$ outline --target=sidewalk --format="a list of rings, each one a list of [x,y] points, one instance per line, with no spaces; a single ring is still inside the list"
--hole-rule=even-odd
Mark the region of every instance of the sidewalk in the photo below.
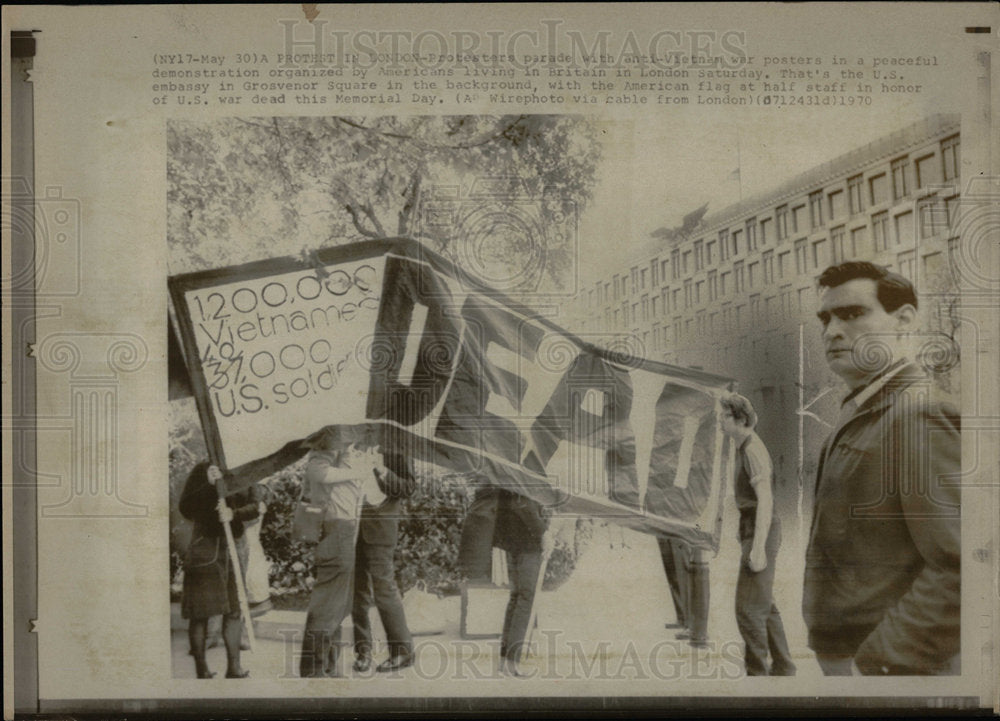
[[[463,695],[489,693],[478,687],[450,686],[453,681],[502,679],[500,686],[488,683],[487,688],[506,688],[507,683],[563,682],[538,686],[537,693],[591,693],[609,683],[614,690],[624,681],[637,683],[644,693],[683,695],[691,693],[691,686],[663,686],[662,681],[742,679],[742,646],[733,609],[739,554],[733,534],[724,533],[721,553],[711,561],[711,588],[708,648],[696,649],[674,637],[676,631],[663,626],[675,620],[655,538],[616,527],[599,530],[568,581],[556,591],[543,593],[538,602],[539,625],[534,637],[535,655],[524,664],[527,680],[501,676],[497,667],[498,639],[472,640],[460,638],[460,598],[436,599],[425,594],[417,606],[407,597],[408,619],[415,636],[416,666],[393,674],[353,673],[353,655],[348,645],[341,661],[346,684],[358,679],[360,693],[382,694],[382,689],[401,690],[401,685],[383,685],[399,678],[433,684],[416,690],[404,683],[411,693],[449,694],[460,688]],[[271,611],[257,620],[257,645],[253,652],[244,652],[243,666],[251,671],[251,679],[298,679],[298,652],[305,612]],[[819,669],[805,643],[805,633],[797,600],[802,566],[795,538],[786,538],[779,556],[779,577],[776,596],[800,678],[820,678]],[[173,677],[194,678],[194,664],[187,651],[186,623],[177,616],[172,625]],[[225,650],[220,646],[208,651],[208,664],[221,680],[225,669]],[[387,656],[379,616],[373,609],[372,622],[376,643],[376,663]],[[352,632],[349,618],[344,624],[342,638],[350,645]]]

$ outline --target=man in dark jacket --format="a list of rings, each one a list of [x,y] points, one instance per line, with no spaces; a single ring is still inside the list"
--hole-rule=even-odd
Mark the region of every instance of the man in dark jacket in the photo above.
[[[803,610],[811,647],[826,675],[869,674],[934,675],[959,673],[960,640],[960,442],[958,413],[952,406],[932,400],[933,388],[920,369],[906,358],[907,338],[916,324],[917,300],[910,281],[871,263],[849,262],[826,269],[818,281],[823,293],[819,315],[828,365],[849,387],[839,419],[822,450],[818,466],[813,516],[805,568]]]
[[[386,672],[405,668],[413,664],[413,642],[407,625],[400,592],[396,582],[393,559],[398,537],[398,525],[402,510],[402,499],[411,496],[415,489],[416,482],[409,464],[403,456],[386,454],[384,467],[373,469],[380,489],[386,497],[382,503],[373,506],[366,501],[363,505],[355,554],[355,581],[352,614],[356,660],[353,667],[362,674],[370,669],[372,661],[372,635],[369,612],[374,601],[386,633],[390,656],[376,668],[378,672]]]

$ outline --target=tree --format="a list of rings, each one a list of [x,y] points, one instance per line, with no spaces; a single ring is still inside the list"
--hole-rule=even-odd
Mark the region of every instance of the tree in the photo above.
[[[571,220],[590,198],[601,149],[593,125],[583,117],[552,115],[465,116],[226,118],[208,122],[174,121],[168,125],[168,237],[171,273],[219,266],[376,237],[410,236],[456,259],[466,257],[454,247],[471,232],[453,214],[460,210],[469,217],[470,205],[489,203],[497,212],[479,216],[475,231],[489,235],[492,262],[509,263],[539,247],[524,248],[524,242],[544,245],[546,279],[561,287],[574,252]],[[527,239],[511,229],[525,225],[503,221],[522,217],[527,204],[534,220]],[[470,197],[472,187],[491,188],[485,195]],[[435,203],[453,217],[433,216]],[[549,233],[552,228],[569,228],[571,232]]]

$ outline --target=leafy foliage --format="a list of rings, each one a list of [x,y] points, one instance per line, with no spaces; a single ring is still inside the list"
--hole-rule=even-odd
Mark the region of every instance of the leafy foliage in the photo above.
[[[308,253],[318,248],[373,237],[401,235],[414,237],[445,253],[456,240],[454,235],[425,221],[426,199],[440,187],[469,189],[477,178],[510,178],[538,201],[540,226],[558,225],[572,206],[581,210],[590,198],[601,147],[590,119],[555,115],[468,116],[223,118],[208,122],[174,121],[168,125],[168,238],[171,273],[215,267],[284,254]],[[546,273],[560,286],[574,250],[565,238],[547,249]],[[508,261],[522,250],[505,241],[499,228],[500,257]],[[490,201],[511,206],[524,202],[523,198],[503,195]]]

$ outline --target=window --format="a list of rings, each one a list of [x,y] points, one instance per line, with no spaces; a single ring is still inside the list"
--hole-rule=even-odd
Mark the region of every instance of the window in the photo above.
[[[671,253],[672,270],[672,274],[671,276],[672,280],[678,280],[680,276],[680,252],[678,249],[674,249]]]
[[[674,339],[674,343],[676,347],[681,343],[681,335],[682,325],[680,317],[675,317],[673,325]]]
[[[660,276],[661,282],[666,283],[668,276],[668,266],[669,260],[665,259],[661,262],[660,271]]]
[[[611,301],[611,283],[604,283],[604,302],[606,303]]]
[[[783,317],[791,317],[794,312],[792,305],[793,299],[793,291],[791,285],[784,285],[780,290],[780,306]]]
[[[862,227],[851,230],[851,246],[850,250],[852,257],[857,257],[862,254],[867,254],[869,247],[868,228],[862,225]]]
[[[810,216],[811,228],[815,229],[823,225],[823,210],[822,205],[823,195],[823,191],[815,191],[809,195]]]
[[[748,279],[748,287],[753,288],[757,286],[759,282],[759,272],[760,266],[759,262],[753,262],[748,265],[747,281]]]
[[[613,277],[614,289],[614,300],[619,300],[619,277],[617,274]]]
[[[761,246],[767,245],[770,241],[773,235],[773,219],[767,218],[760,221],[760,236],[759,241]]]
[[[661,292],[661,299],[664,316],[665,315],[670,312],[669,307],[669,299],[670,291],[669,287],[664,287]]]
[[[916,258],[915,251],[911,250],[898,254],[897,259],[899,269],[899,273],[912,282],[915,282]]]
[[[731,234],[731,240],[732,256],[734,257],[739,256],[742,239],[742,230],[734,230]]]
[[[885,172],[869,178],[870,196],[870,203],[873,205],[878,205],[889,200],[888,195],[887,181]]]
[[[756,218],[749,218],[745,224],[745,228],[747,248],[748,252],[754,252],[757,248],[757,223]]]
[[[723,261],[729,260],[731,248],[729,244],[729,234],[728,230],[719,231],[719,239],[720,259]]]
[[[791,251],[785,251],[778,255],[778,277],[782,279],[787,277],[790,272],[790,261]]]
[[[858,214],[864,210],[863,193],[863,179],[862,175],[856,175],[848,179],[849,208],[851,215]]]
[[[792,208],[792,233],[798,233],[805,230],[804,220],[805,214],[805,206],[803,205]]]
[[[641,300],[642,314],[642,320],[644,323],[649,321],[649,300],[648,296],[644,295]]]
[[[875,252],[880,252],[888,248],[888,215],[887,211],[883,211],[872,216],[872,235],[874,244]]]
[[[907,180],[909,161],[908,157],[902,157],[891,162],[891,168],[893,188],[893,198],[897,201],[905,197],[908,193]]]
[[[614,323],[616,328],[620,327],[620,312],[617,308],[614,312]]]
[[[788,205],[783,205],[776,208],[775,212],[776,228],[776,235],[778,243],[786,240],[789,234],[788,219],[789,221]]]
[[[638,291],[638,268],[634,266],[631,270],[631,293],[635,295]]]
[[[766,325],[771,325],[775,319],[776,315],[775,309],[777,302],[777,297],[773,296],[764,298],[764,313],[763,320]]]
[[[688,309],[691,307],[693,299],[693,284],[691,279],[686,279],[684,282],[684,308]]]
[[[694,297],[694,301],[696,305],[701,304],[704,293],[705,280],[700,280],[695,283]]]
[[[651,312],[653,319],[657,318],[660,314],[660,306],[661,298],[658,294],[651,297]]]
[[[682,274],[686,276],[691,272],[691,261],[692,251],[689,250],[682,253]]]
[[[960,140],[958,134],[946,139],[941,142],[941,150],[943,169],[943,178],[945,182],[957,179],[960,174]]]
[[[920,239],[927,239],[947,229],[947,211],[945,205],[935,197],[931,196],[918,204],[917,208]]]
[[[647,285],[648,275],[648,269],[644,268],[641,270],[640,281],[640,289],[645,290]]]
[[[718,297],[718,279],[716,270],[710,270],[707,277],[708,283],[708,298],[709,302],[715,301]]]
[[[808,271],[808,252],[805,239],[799,239],[795,243],[796,272],[801,275]]]
[[[895,219],[896,243],[909,246],[915,245],[916,240],[914,235],[913,214],[911,210],[896,216]]]
[[[638,323],[639,302],[632,304],[631,322],[633,326]]]
[[[832,222],[846,214],[846,209],[845,196],[843,190],[836,190],[828,195],[829,217]]]
[[[915,161],[916,185],[918,189],[925,188],[939,182],[939,176],[937,172],[937,165],[934,161],[936,156],[932,153],[919,158]]]
[[[694,245],[694,255],[695,271],[701,271],[704,267],[704,245],[702,240],[697,240]]]
[[[672,307],[675,312],[680,306],[680,288],[675,288],[672,293]]]
[[[706,331],[706,314],[704,310],[702,310],[697,313],[696,317],[697,325],[697,330],[700,336],[704,336]]]
[[[705,245],[705,262],[707,267],[712,267],[715,263],[715,253],[716,241],[710,240]]]
[[[797,295],[798,304],[797,313],[802,313],[808,306],[809,300],[808,295],[809,297],[810,288],[798,288]]]
[[[650,277],[652,286],[656,286],[659,284],[658,271],[659,264],[657,259],[653,259],[650,263]]]
[[[955,229],[959,218],[960,200],[960,196],[953,196],[945,199],[945,206],[947,214],[948,229]]]
[[[734,276],[734,289],[737,294],[744,292],[746,288],[745,284],[744,267],[744,261],[739,261],[734,264],[733,274]]]
[[[774,255],[773,251],[764,251],[762,258],[763,283],[766,285],[771,285],[774,281]]]
[[[719,297],[725,297],[727,293],[727,288],[730,284],[731,272],[722,272],[719,277]]]
[[[829,252],[829,242],[824,238],[816,241],[812,244],[813,266],[816,270],[824,269],[831,264]]]
[[[853,257],[853,253],[849,253],[849,248],[845,247],[845,230],[844,226],[839,226],[831,230],[831,258],[833,263],[840,263]]]

